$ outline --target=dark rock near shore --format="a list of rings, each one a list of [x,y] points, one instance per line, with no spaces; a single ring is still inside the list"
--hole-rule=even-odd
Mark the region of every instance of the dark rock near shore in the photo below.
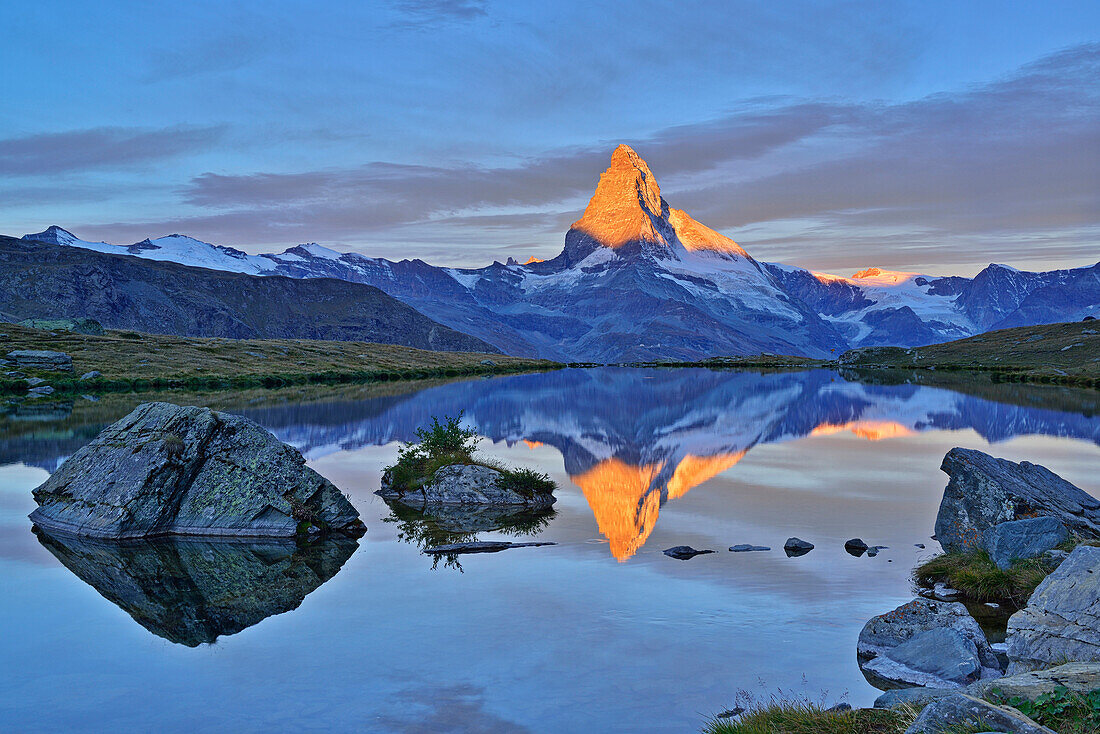
[[[771,547],[761,546],[757,546],[749,544],[739,544],[730,547],[728,551],[735,552],[757,552],[770,551]]]
[[[844,547],[847,552],[852,555],[858,557],[864,554],[870,548],[862,539],[854,538],[845,542]]]
[[[377,494],[387,500],[396,501],[411,507],[422,508],[438,505],[483,505],[523,507],[533,509],[550,507],[556,500],[552,493],[541,493],[523,494],[508,488],[501,483],[503,473],[490,467],[473,464],[456,464],[439,468],[430,479],[420,486],[410,489],[399,489],[394,487],[390,471],[384,474]]]
[[[784,550],[788,557],[795,557],[807,554],[816,547],[813,544],[795,537],[792,537],[787,539],[784,545]]]
[[[993,457],[976,450],[954,448],[945,456],[941,469],[951,477],[944,492],[935,526],[936,537],[947,552],[980,549],[987,530],[1002,523],[1041,516],[1055,517],[1074,533],[1092,538],[1100,537],[1100,501],[1043,467],[1027,462],[1017,463]]]
[[[248,419],[196,407],[183,407],[165,403],[145,403],[109,427],[72,456],[32,494],[40,506],[30,515],[35,524],[49,531],[113,539],[175,535],[267,537],[292,537],[304,532],[329,531],[362,532],[364,528],[357,511],[333,484],[305,465],[302,455]]]
[[[1053,517],[1037,517],[1021,520],[1004,522],[987,529],[983,536],[982,544],[1000,570],[1008,570],[1015,560],[1033,558],[1055,548],[1069,538],[1069,534],[1062,522]]]
[[[287,540],[204,540],[192,538],[121,541],[107,541],[63,535],[54,536],[36,527],[39,542],[69,570],[151,632],[174,643],[191,647],[214,642],[219,636],[232,635],[268,617],[298,608],[305,596],[333,577],[357,548],[359,540],[341,534],[303,547]]]
[[[1012,615],[1008,622],[1007,637],[1010,674],[1034,670],[1069,661],[1086,662],[1100,662],[1100,547],[1078,546],[1033,592],[1026,607]]]
[[[662,551],[667,556],[681,560],[689,560],[697,555],[714,553],[714,551],[709,549],[699,550],[693,548],[689,546],[675,546]]]
[[[7,353],[7,358],[16,366],[23,369],[33,369],[47,371],[72,372],[73,368],[72,357],[66,353],[46,350],[15,350]]]

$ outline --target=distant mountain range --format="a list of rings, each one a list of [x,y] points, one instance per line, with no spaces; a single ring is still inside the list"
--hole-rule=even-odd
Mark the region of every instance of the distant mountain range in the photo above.
[[[106,327],[165,334],[235,338],[287,338],[378,342],[438,351],[499,352],[494,346],[438,323],[372,286],[329,279],[304,280],[284,277],[260,278],[239,273],[191,267],[171,262],[155,262],[0,236],[0,318],[15,321],[27,318],[58,318],[75,314],[96,319]]]
[[[56,226],[22,239],[256,276],[280,275],[295,278],[331,278],[375,286],[440,323],[480,339],[510,354],[574,361],[692,360],[713,356],[768,352],[823,357],[857,346],[888,345],[916,346],[973,335],[994,328],[1075,320],[1100,313],[1100,266],[1035,273],[992,264],[973,278],[928,276],[869,268],[846,278],[756,260],[736,243],[666,204],[649,166],[627,145],[617,147],[583,216],[568,230],[563,251],[552,260],[498,263],[476,269],[436,267],[419,260],[394,261],[335,251],[311,243],[277,253],[254,255],[175,234],[126,246],[84,241]]]

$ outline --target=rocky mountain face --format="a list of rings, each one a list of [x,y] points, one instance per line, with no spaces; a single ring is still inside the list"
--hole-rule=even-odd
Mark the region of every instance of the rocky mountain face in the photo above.
[[[126,246],[84,241],[56,226],[23,239],[254,275],[282,275],[294,278],[333,278],[375,286],[439,322],[488,342],[506,353],[571,361],[689,360],[713,356],[772,352],[821,357],[852,347],[884,345],[917,346],[974,335],[993,328],[1074,320],[1100,313],[1100,265],[1034,274],[992,264],[973,278],[935,277],[870,268],[846,278],[779,264],[758,262],[736,243],[668,205],[649,166],[627,145],[617,147],[582,217],[568,230],[563,251],[551,260],[509,261],[475,269],[438,268],[420,260],[392,261],[305,244],[276,253],[253,255],[175,234]]]
[[[101,253],[80,248],[0,237],[0,315],[7,319],[89,317],[110,328],[179,335],[236,338],[292,338],[380,342],[441,351],[498,352],[495,347],[429,319],[412,308],[372,286],[329,279],[304,280],[282,277],[261,278],[244,274],[189,267],[170,262],[147,262],[135,257]]]

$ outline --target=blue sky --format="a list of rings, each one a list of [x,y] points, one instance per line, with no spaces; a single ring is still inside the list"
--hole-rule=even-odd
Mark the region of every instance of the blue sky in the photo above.
[[[627,141],[649,162],[669,203],[735,238],[756,257],[842,272],[873,265],[935,273],[971,273],[993,260],[1033,269],[1095,263],[1100,244],[1100,3],[1088,2],[578,2],[459,0],[340,3],[230,3],[43,2],[3,4],[0,52],[0,232],[18,235],[57,223],[88,239],[130,242],[175,231],[254,252],[312,241],[373,255],[466,265],[556,255],[616,144]]]

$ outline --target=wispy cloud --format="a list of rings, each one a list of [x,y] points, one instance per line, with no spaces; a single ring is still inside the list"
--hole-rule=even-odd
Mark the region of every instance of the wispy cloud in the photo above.
[[[194,126],[182,125],[168,128],[154,129],[119,127],[107,127],[42,134],[0,140],[0,175],[40,175],[124,167],[157,161],[208,148],[220,138],[224,129],[219,126]]]
[[[281,244],[305,239],[345,243],[412,241],[435,243],[449,240],[464,249],[451,258],[473,263],[509,239],[521,243],[544,242],[544,255],[560,246],[561,234],[546,231],[582,206],[616,143],[630,142],[650,164],[671,204],[686,209],[703,222],[739,234],[754,254],[817,266],[866,260],[872,251],[877,263],[892,266],[951,261],[988,262],[992,254],[1026,256],[1042,237],[1044,252],[1082,252],[1100,226],[1100,55],[1100,44],[1085,44],[1054,54],[987,84],[898,104],[762,99],[744,103],[715,120],[665,129],[645,138],[560,149],[507,166],[464,164],[410,165],[376,161],[353,167],[293,173],[201,174],[180,191],[185,203],[202,213],[170,222],[96,226],[97,236],[123,231],[132,236],[179,229],[237,244]]]
[[[456,21],[468,21],[487,16],[487,0],[399,0],[393,5],[404,17],[397,25],[407,27],[428,27]]]

